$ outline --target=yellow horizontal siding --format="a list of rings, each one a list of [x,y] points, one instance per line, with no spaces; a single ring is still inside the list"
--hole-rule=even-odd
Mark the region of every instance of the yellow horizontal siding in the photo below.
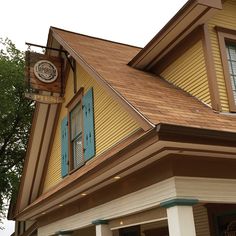
[[[190,48],[181,56],[170,65],[162,72],[161,76],[171,83],[187,92],[196,97],[200,100],[209,105],[211,105],[210,94],[208,84],[207,74],[203,50],[202,41],[198,41],[197,43]]]
[[[97,156],[113,146],[115,144],[132,133],[140,127],[133,119],[124,109],[124,108],[109,95],[107,93],[103,88],[103,87],[90,77],[88,73],[80,66],[77,67],[78,70],[77,73],[79,76],[79,87],[84,87],[86,92],[89,88],[93,87],[94,91],[94,109],[95,129],[96,151],[96,156]]]
[[[96,153],[96,157],[116,144],[131,134],[135,131],[140,128],[140,127],[132,117],[125,111],[123,107],[104,90],[104,88],[93,79],[91,77],[80,65],[77,65],[77,79],[78,87],[84,87],[85,93],[92,87],[94,91],[94,109],[95,131]],[[72,99],[73,95],[73,74],[70,72],[67,84],[65,94],[65,101],[62,106],[58,124],[50,158],[43,191],[45,192],[56,184],[61,181],[61,151],[60,128],[61,123],[62,119],[66,116],[67,112],[65,105]]]
[[[224,111],[229,111],[228,97],[227,96],[225,81],[224,77],[222,64],[220,55],[220,51],[219,46],[217,34],[214,26],[218,26],[230,29],[236,30],[236,1],[232,0],[227,0],[223,5],[223,10],[219,11],[209,22],[208,26],[209,28],[213,53],[214,62],[219,90],[220,100],[223,112]]]
[[[46,192],[47,190],[61,181],[61,123],[63,119],[67,114],[67,110],[65,106],[71,99],[73,95],[73,80],[72,73],[70,73],[68,79],[64,97],[65,101],[62,105],[61,111],[59,117],[59,121],[57,126],[53,144],[50,159],[49,157],[49,162],[45,180],[44,185],[43,192]]]

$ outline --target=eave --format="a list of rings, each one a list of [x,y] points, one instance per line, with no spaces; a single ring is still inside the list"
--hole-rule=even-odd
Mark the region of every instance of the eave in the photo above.
[[[14,217],[18,220],[34,220],[59,208],[60,204],[66,205],[83,197],[81,193],[85,192],[89,194],[114,182],[113,177],[117,175],[124,177],[154,162],[171,154],[177,154],[201,156],[218,158],[235,159],[236,149],[235,145],[236,137],[235,133],[195,128],[190,128],[181,126],[177,126],[169,124],[159,124],[153,129],[145,133],[141,133],[130,143],[126,146],[107,155],[103,155],[93,160],[89,165],[67,177],[54,188],[42,195]]]
[[[180,10],[159,32],[129,63],[129,65],[135,68],[148,71],[169,52],[182,40],[191,32],[199,26],[205,23],[209,19],[218,11],[222,9],[222,5],[221,0],[189,0]]]

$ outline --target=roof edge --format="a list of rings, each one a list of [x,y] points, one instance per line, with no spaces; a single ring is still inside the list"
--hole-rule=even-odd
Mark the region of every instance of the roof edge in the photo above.
[[[183,21],[184,17],[196,6],[198,5],[205,6],[210,9],[212,8],[217,9],[222,9],[222,5],[221,0],[188,0],[183,6],[169,21],[154,37],[134,58],[127,64],[131,66],[138,69],[143,69],[143,66],[138,65],[149,53],[155,47],[159,40],[167,34],[173,29],[175,22],[182,21]],[[186,22],[186,24],[191,24],[188,22]]]
[[[204,140],[208,140],[208,144],[213,144],[221,146],[224,146],[235,147],[236,139],[236,132],[226,131],[222,131],[197,127],[185,126],[175,125],[173,124],[161,123],[156,126],[157,132],[159,135],[161,140],[172,140],[185,142],[190,143],[194,143],[192,142],[199,144],[205,143]]]
[[[124,43],[118,42],[111,40],[106,39],[97,37],[96,36],[92,36],[84,34],[78,33],[73,31],[67,30],[60,28],[52,26],[50,26],[50,29],[54,30],[52,29],[54,29],[69,33],[85,37],[98,40],[107,42],[116,44],[124,46],[126,46],[139,49],[144,49],[141,47],[137,46]]]
[[[116,90],[95,70],[92,66],[87,63],[85,59],[68,44],[56,31],[58,29],[54,28],[49,28],[52,32],[51,36],[60,44],[64,47],[64,49],[68,51],[71,55],[98,83],[100,83],[107,92],[132,116],[141,127],[142,129],[146,131],[150,129],[155,127],[155,125],[146,117],[131,104]]]

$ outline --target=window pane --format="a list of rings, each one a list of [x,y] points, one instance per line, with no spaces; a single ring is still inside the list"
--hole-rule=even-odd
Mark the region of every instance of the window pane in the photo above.
[[[230,59],[228,62],[229,70],[229,71],[232,76],[233,73],[231,63]]]
[[[236,61],[236,46],[234,45],[229,45],[229,51],[230,59]]]
[[[230,77],[231,84],[234,98],[235,103],[236,101],[236,45],[230,44],[231,45],[226,45],[227,47],[227,56],[228,60],[229,70],[231,76]]]
[[[82,109],[80,103],[71,111],[70,115],[71,121],[71,140],[73,140],[78,134],[82,132]]]
[[[236,90],[236,76],[231,76],[231,80],[232,88],[235,92]]]
[[[227,58],[229,61],[230,57],[229,46],[227,44],[226,54],[227,52]]]
[[[73,154],[74,164],[74,168],[76,168],[80,166],[84,163],[83,159],[82,140],[82,135],[80,135],[72,142],[73,148]]]
[[[235,61],[231,61],[232,69],[232,75],[236,75],[236,61],[234,62]]]

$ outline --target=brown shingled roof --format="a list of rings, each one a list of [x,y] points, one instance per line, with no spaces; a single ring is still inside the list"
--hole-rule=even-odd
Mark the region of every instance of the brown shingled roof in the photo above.
[[[226,131],[236,132],[236,116],[232,115],[218,114],[198,100],[180,89],[177,88],[155,75],[135,69],[126,64],[141,50],[139,48],[86,36],[62,30],[52,27],[52,31],[58,35],[69,47],[85,61],[108,83],[153,124],[163,123],[184,126],[210,129]]]

